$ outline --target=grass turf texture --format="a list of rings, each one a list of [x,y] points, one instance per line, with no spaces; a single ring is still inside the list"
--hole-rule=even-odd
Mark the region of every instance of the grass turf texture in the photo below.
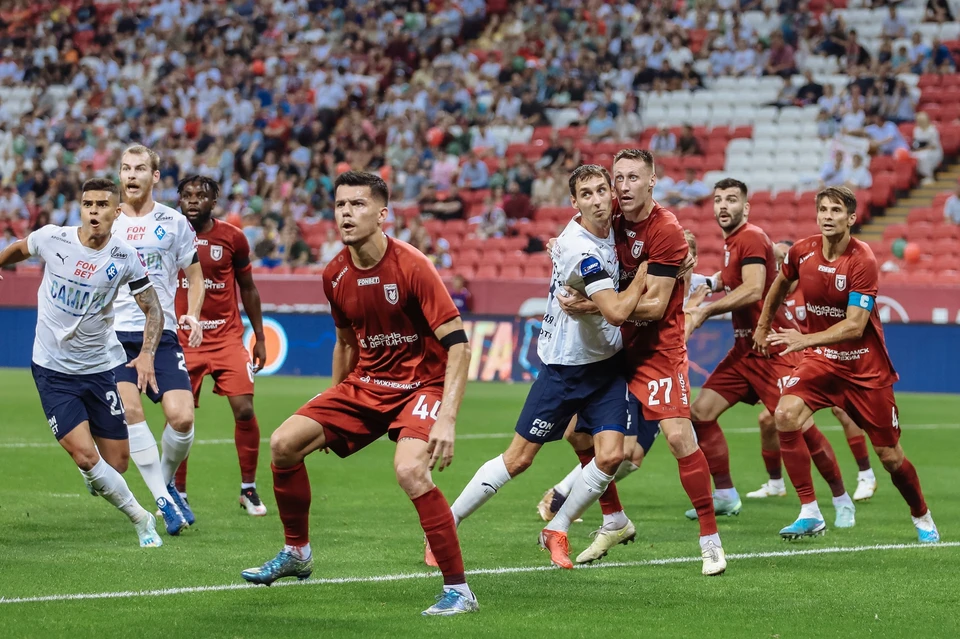
[[[731,559],[726,575],[711,579],[700,576],[700,562],[570,571],[552,570],[476,575],[469,579],[481,602],[480,614],[444,619],[419,617],[440,590],[440,577],[368,583],[341,583],[74,601],[0,603],[0,633],[5,637],[118,637],[145,630],[167,637],[415,636],[542,636],[765,637],[960,636],[956,606],[960,583],[960,547],[910,548],[847,553]],[[159,549],[138,549],[134,531],[122,515],[85,492],[79,473],[49,433],[28,371],[0,370],[0,438],[0,598],[241,584],[240,570],[272,558],[284,540],[272,492],[268,445],[262,443],[258,488],[270,512],[266,518],[249,518],[238,506],[239,478],[230,412],[226,400],[205,392],[197,416],[197,440],[190,462],[189,495],[199,523]],[[423,573],[421,533],[415,511],[394,481],[391,461],[394,445],[380,441],[347,461],[317,453],[307,461],[313,484],[311,520],[315,579]],[[776,532],[795,518],[799,505],[792,490],[783,499],[746,500],[741,516],[720,519],[720,531],[728,554],[807,550],[917,542],[907,508],[874,456],[880,489],[872,501],[858,506],[856,528],[834,531],[829,490],[818,476],[815,483],[828,526],[827,536],[788,544]],[[546,446],[533,468],[505,488],[460,528],[467,569],[536,568],[550,563],[535,545],[541,523],[534,508],[543,491],[563,477],[576,460],[567,443]],[[606,563],[698,556],[697,525],[682,516],[689,504],[680,486],[675,462],[661,440],[642,469],[621,484],[621,499],[638,528],[638,544],[613,549]],[[945,541],[960,540],[960,505],[955,488],[960,482],[955,452],[959,434],[960,396],[899,395],[904,447],[919,471],[924,491]],[[463,403],[454,466],[434,478],[451,502],[481,464],[505,449],[527,390],[526,385],[472,384]],[[728,430],[734,477],[742,496],[766,480],[755,429],[757,408],[737,406],[720,421]],[[255,403],[263,437],[328,382],[308,378],[261,378]],[[817,417],[837,452],[849,492],[855,489],[856,468],[842,434],[826,411]],[[601,516],[596,506],[571,531],[572,556],[587,546]],[[150,495],[132,464],[126,477],[142,505],[150,505]],[[150,405],[146,416],[156,434],[163,424],[159,409]]]

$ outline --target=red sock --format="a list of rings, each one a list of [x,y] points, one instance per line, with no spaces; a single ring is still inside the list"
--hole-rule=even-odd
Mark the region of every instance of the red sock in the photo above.
[[[594,446],[584,450],[575,451],[582,467],[586,466],[595,456],[595,450]]]
[[[611,482],[605,491],[598,500],[601,508],[602,514],[606,515],[621,512],[623,508],[619,499],[619,494],[614,482]],[[595,456],[595,448],[591,447],[581,451],[576,451],[582,467],[587,465]]]
[[[815,491],[813,486],[810,465],[811,458],[801,430],[787,432],[779,431],[780,449],[783,463],[786,468],[787,473],[797,492],[802,504],[810,503],[816,501]]]
[[[700,527],[700,536],[712,535],[718,533],[711,489],[710,469],[703,451],[698,448],[695,452],[685,457],[678,459],[679,471],[681,483],[697,513]]]
[[[763,449],[761,451],[765,466],[770,479],[775,480],[782,479],[781,453],[779,449],[775,450],[769,450]]]
[[[448,503],[439,488],[435,488],[411,501],[416,508],[429,545],[443,575],[445,585],[466,584],[465,571],[454,519]]]
[[[302,462],[290,468],[278,468],[271,463],[274,480],[274,492],[277,503],[280,518],[284,527],[286,544],[295,547],[303,546],[309,543],[309,511],[311,503],[311,488],[308,474]]]
[[[829,485],[833,496],[837,498],[846,492],[843,484],[842,477],[834,451],[831,444],[817,427],[814,425],[802,434],[811,457],[819,472]]]
[[[730,489],[734,487],[730,474],[729,449],[724,435],[717,421],[710,422],[693,422],[699,445],[707,460],[716,489]]]
[[[847,439],[848,444],[858,466],[858,471],[865,471],[870,470],[871,466],[866,441],[866,437],[862,435]]]
[[[260,441],[260,431],[256,417],[246,420],[235,420],[235,443],[238,454],[242,483],[255,483]]]
[[[175,485],[177,490],[182,493],[186,493],[187,491],[186,485],[187,473],[187,465],[188,459],[185,458],[181,463],[175,474]]]
[[[894,484],[910,507],[911,515],[915,517],[921,517],[927,513],[927,509],[916,470],[910,461],[905,458],[899,469],[891,473],[891,478]]]

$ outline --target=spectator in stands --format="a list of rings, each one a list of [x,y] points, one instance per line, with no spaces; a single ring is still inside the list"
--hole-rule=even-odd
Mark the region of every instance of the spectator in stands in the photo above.
[[[434,242],[430,243],[429,251],[424,251],[431,260],[437,269],[450,269],[453,265],[452,257],[449,252],[449,241],[444,238],[439,238]]]
[[[774,32],[771,36],[770,40],[769,55],[764,71],[764,75],[778,75],[787,80],[793,75],[797,73],[795,54],[793,47],[785,42],[783,35],[779,32]]]
[[[956,63],[949,48],[943,44],[939,38],[935,37],[932,41],[931,52],[931,59],[927,70],[932,73],[949,74],[955,73],[957,69]]]
[[[701,180],[697,178],[696,170],[690,168],[685,168],[685,178],[674,185],[673,191],[669,194],[668,199],[673,206],[686,206],[698,204],[711,194],[712,190]]]
[[[847,171],[844,165],[844,156],[842,151],[837,151],[834,156],[834,159],[825,163],[820,173],[820,188],[833,187],[837,187],[842,185],[847,182]]]
[[[913,122],[915,118],[915,100],[910,91],[909,87],[903,81],[898,81],[892,94],[885,99],[880,109],[886,119],[895,123]]]
[[[817,117],[817,127],[818,137],[822,140],[828,140],[834,138],[838,130],[838,126],[836,121],[828,112],[825,108],[821,108]],[[827,88],[831,87],[827,84]]]
[[[341,252],[344,247],[335,228],[328,228],[324,242],[319,246],[317,263],[320,268],[324,267],[328,264]],[[400,230],[407,230],[403,228],[404,220],[403,216],[398,216],[394,223],[393,236],[399,239],[404,239],[397,236],[398,226]]]
[[[426,192],[421,198],[419,203],[421,214],[427,217],[446,221],[465,218],[465,204],[456,185],[451,185],[445,197],[441,199],[435,188],[428,188]]]
[[[508,219],[514,221],[530,219],[533,215],[533,208],[529,196],[522,192],[517,182],[511,181],[508,185],[506,195],[503,202],[503,209]]]
[[[627,94],[622,110],[616,117],[616,129],[615,134],[617,139],[624,140],[637,137],[644,129],[642,121],[639,112],[639,102],[636,96],[631,92]]]
[[[946,220],[954,224],[960,225],[960,181],[958,181],[953,194],[945,201],[944,208],[944,216]]]
[[[653,190],[653,199],[659,202],[668,202],[669,195],[674,191],[676,183],[674,179],[664,174],[663,164],[657,162],[655,165],[655,173],[658,178]]]
[[[531,199],[531,203],[533,207],[553,206],[554,194],[556,188],[555,179],[552,173],[546,169],[540,169],[532,185]]]
[[[547,119],[545,109],[541,102],[537,99],[534,91],[530,91],[525,92],[519,108],[520,122],[527,126],[539,127],[549,123]]]
[[[502,199],[491,193],[484,199],[482,212],[481,215],[470,218],[469,223],[475,226],[474,234],[481,239],[485,239],[503,237],[507,230],[507,217],[502,207]],[[496,195],[502,195],[501,192]],[[496,191],[503,191],[499,189]]]
[[[882,24],[881,35],[886,38],[896,39],[899,38],[905,38],[907,34],[907,24],[905,20],[897,14],[897,4],[888,4],[888,16],[884,19]]]
[[[401,241],[409,243],[411,234],[409,227],[408,229],[406,218],[402,215],[396,215],[392,226],[386,232],[387,235]],[[323,263],[324,247],[321,246],[320,254],[321,256],[320,262]],[[329,242],[329,233],[327,239]]]
[[[737,38],[736,45],[736,49],[733,54],[731,73],[739,77],[760,75],[761,70],[758,66],[757,61],[757,54],[750,42],[745,39]]]
[[[3,234],[0,238],[0,252],[7,248],[11,244],[12,244],[18,240],[11,227],[6,227],[3,232]]]
[[[930,184],[934,182],[935,172],[943,160],[944,156],[938,129],[930,120],[927,112],[920,112],[917,116],[913,134],[913,141],[911,147],[911,154],[917,161],[917,171],[922,178],[924,184]]]
[[[909,55],[912,73],[923,74],[927,65],[931,58],[932,52],[931,48],[923,42],[922,35],[919,31],[912,33],[911,40],[911,46],[909,50]]]
[[[284,244],[282,250],[283,260],[285,265],[291,267],[297,267],[304,266],[313,261],[313,257],[309,246],[303,238],[299,226],[295,223],[291,222],[284,225],[281,235]]]
[[[456,155],[449,153],[441,153],[440,157],[434,160],[431,170],[430,177],[430,181],[434,183],[439,190],[447,190],[453,183],[453,179],[459,169],[459,160]]]
[[[565,144],[561,144],[557,130],[553,129],[550,134],[549,145],[541,157],[536,164],[536,168],[552,168],[561,158],[566,152],[566,148]]]
[[[460,169],[459,175],[457,179],[457,187],[473,190],[486,189],[489,185],[489,177],[487,165],[477,157],[473,150],[469,150],[466,155],[466,161]]]
[[[869,169],[864,163],[864,157],[859,153],[854,153],[852,156],[850,169],[846,172],[844,186],[855,192],[858,190],[869,189],[873,183],[872,175]]]
[[[897,74],[910,73],[910,59],[907,46],[902,44],[897,47],[897,48],[890,61],[891,69],[893,73]]]
[[[2,195],[0,195],[0,220],[24,219],[25,220],[30,218],[30,213],[23,199],[11,183],[3,188]]]
[[[608,110],[602,107],[595,110],[588,121],[587,128],[587,136],[591,141],[596,142],[613,139],[616,127],[616,122]]]
[[[871,140],[871,151],[885,155],[892,155],[899,149],[905,149],[909,148],[898,128],[893,122],[884,119],[880,113],[874,111],[869,117],[869,123],[863,130],[863,134]]]
[[[871,56],[869,52],[859,41],[856,29],[850,29],[845,45],[846,69],[847,74],[855,77],[868,70],[871,63]]]
[[[833,118],[839,117],[839,111],[841,104],[841,97],[835,94],[834,86],[828,83],[823,88],[823,95],[817,101],[818,106],[829,114]]]
[[[675,134],[671,132],[665,124],[660,124],[657,129],[656,133],[653,135],[649,144],[650,151],[657,157],[668,157],[674,155],[677,150],[677,138]]]
[[[682,157],[695,156],[699,156],[703,155],[702,147],[693,132],[693,127],[689,124],[684,124],[681,134],[677,141],[678,154]]]
[[[451,282],[451,286],[449,291],[452,299],[459,312],[463,314],[472,310],[472,295],[466,285],[464,277],[459,274],[455,274]]]
[[[948,0],[927,0],[924,20],[927,22],[933,22],[940,23],[951,22],[955,19]]]
[[[808,70],[804,72],[805,83],[797,90],[797,99],[804,105],[816,104],[824,94],[824,86],[815,81],[812,72]]]
[[[718,37],[713,41],[712,50],[708,58],[711,77],[718,77],[723,75],[727,75],[733,66],[734,56],[730,50],[727,42],[723,37]]]

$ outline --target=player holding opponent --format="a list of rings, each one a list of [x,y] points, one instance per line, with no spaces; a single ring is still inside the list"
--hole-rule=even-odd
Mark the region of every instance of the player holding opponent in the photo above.
[[[780,348],[766,356],[752,348],[752,336],[763,307],[763,297],[776,277],[776,261],[772,243],[762,229],[748,222],[747,186],[738,180],[726,178],[716,183],[714,189],[714,212],[724,239],[724,265],[719,275],[726,294],[723,298],[688,312],[691,333],[710,317],[732,312],[735,344],[706,381],[691,408],[691,412],[700,447],[706,455],[715,484],[714,507],[718,515],[738,515],[742,505],[730,475],[729,451],[725,437],[717,421],[724,412],[739,401],[750,405],[760,402],[769,410],[775,410],[782,386],[802,357],[798,354],[777,355]],[[809,418],[803,426],[803,437],[819,469],[830,485],[836,510],[835,527],[852,527],[855,523],[855,506],[846,491],[832,446]],[[785,306],[777,310],[775,321],[778,328],[797,328],[796,323],[785,315]],[[696,519],[696,511],[687,511],[687,518]]]
[[[678,461],[681,482],[697,512],[700,525],[700,543],[704,575],[719,575],[726,569],[726,560],[718,533],[711,492],[710,470],[705,456],[697,445],[690,419],[687,354],[684,336],[683,287],[677,285],[677,276],[688,253],[688,246],[676,217],[653,199],[652,192],[656,182],[653,156],[648,150],[626,149],[616,153],[614,160],[614,186],[622,214],[614,217],[613,225],[621,268],[621,282],[636,280],[641,263],[648,262],[643,297],[622,329],[628,369],[630,391],[641,402],[644,419],[658,422],[670,449]],[[559,299],[563,310],[572,313],[595,312],[595,305],[577,295]]]
[[[135,527],[141,547],[160,547],[163,541],[156,533],[154,516],[139,505],[121,475],[127,468],[129,453],[127,426],[112,369],[127,359],[113,329],[113,303],[120,287],[126,284],[146,317],[142,350],[128,365],[142,388],[156,385],[152,358],[163,328],[163,317],[156,294],[135,249],[111,234],[111,227],[119,212],[119,189],[108,179],[91,179],[81,186],[81,227],[45,226],[0,252],[0,268],[39,255],[46,263],[42,283],[38,292],[38,319],[32,358],[32,371],[43,408],[54,436],[77,465],[91,489],[129,517]]]
[[[335,216],[345,248],[325,269],[322,282],[338,332],[333,355],[333,386],[310,400],[272,434],[271,443],[275,495],[287,543],[274,559],[241,573],[247,581],[266,585],[287,575],[305,579],[313,572],[309,535],[310,482],[303,460],[308,453],[328,448],[341,457],[349,456],[386,434],[397,443],[394,464],[398,482],[413,503],[444,577],[444,593],[424,615],[450,615],[477,611],[478,603],[466,582],[461,551],[449,504],[431,479],[431,469],[449,467],[454,454],[455,422],[464,391],[469,367],[469,346],[460,315],[436,270],[422,253],[405,243],[387,237],[381,228],[387,216],[388,190],[384,180],[373,174],[349,171],[338,176],[335,183]]]
[[[253,405],[254,375],[267,361],[259,293],[252,276],[248,242],[240,229],[211,217],[219,195],[219,183],[207,177],[192,174],[179,183],[180,208],[197,234],[197,250],[207,290],[201,310],[200,322],[204,331],[204,339],[200,347],[190,348],[188,332],[182,330],[179,334],[193,388],[195,406],[199,406],[199,396],[204,376],[209,375],[214,379],[214,393],[227,397],[235,419],[235,441],[241,470],[240,504],[251,516],[264,516],[267,511],[257,492],[255,483],[260,441],[260,432]],[[238,307],[237,286],[254,333],[253,363],[243,341],[244,329]],[[189,304],[189,283],[185,278],[176,295],[176,311],[178,316],[186,315]],[[186,499],[187,459],[177,469],[175,480],[176,490]]]
[[[781,497],[786,495],[786,488],[783,478],[780,451],[775,419],[768,409],[764,408],[758,417],[761,439],[761,452],[769,478],[760,488],[745,495],[749,498],[764,498],[774,496]],[[871,466],[864,433],[843,410],[832,406],[831,411],[843,428],[848,445],[858,466],[857,487],[853,495],[854,502],[870,499],[877,489],[877,481]],[[800,327],[801,332],[806,332],[806,308],[802,298],[794,282],[784,304],[788,317],[792,317]],[[789,240],[782,240],[774,245],[774,251],[778,272],[787,252],[794,243]]]
[[[799,429],[816,410],[838,405],[858,423],[864,425],[878,456],[910,508],[920,543],[939,542],[939,534],[924,500],[917,473],[899,443],[899,418],[892,385],[899,379],[886,350],[881,322],[875,304],[878,285],[878,266],[870,247],[850,234],[856,219],[856,197],[846,187],[830,187],[817,193],[817,221],[822,233],[797,242],[790,250],[767,296],[754,338],[757,349],[785,346],[783,353],[803,352],[803,359],[785,383],[775,414],[783,462],[802,503],[798,520],[780,531],[781,537],[792,539],[819,534],[826,528],[817,503],[810,472],[810,453]],[[790,328],[771,333],[771,320],[784,301],[792,281],[797,281],[806,304],[809,335]]]
[[[551,253],[553,268],[551,287],[537,348],[542,365],[519,416],[512,442],[504,453],[482,465],[451,507],[457,526],[497,493],[508,482],[528,468],[544,444],[561,439],[572,416],[580,414],[579,428],[588,428],[594,439],[589,458],[580,457],[584,467],[565,502],[540,535],[540,545],[550,551],[552,564],[571,570],[567,532],[570,524],[606,490],[623,460],[627,413],[627,388],[623,377],[622,340],[618,327],[638,304],[644,283],[639,280],[618,294],[620,272],[612,228],[613,198],[610,174],[598,165],[581,165],[570,174],[569,183],[572,204],[579,212],[559,235]],[[594,301],[601,314],[572,316],[562,312],[556,297],[567,286]]]
[[[176,331],[178,325],[188,324],[191,329],[189,341],[192,346],[199,346],[202,339],[202,329],[198,319],[204,296],[203,276],[194,244],[195,233],[185,217],[173,209],[154,201],[152,191],[160,176],[158,155],[147,147],[136,145],[127,149],[121,157],[120,182],[124,198],[113,233],[136,248],[151,275],[164,315],[166,327],[156,353],[156,388],[138,388],[133,370],[121,364],[114,370],[129,422],[130,453],[163,516],[169,534],[176,535],[195,520],[191,510],[174,486],[174,475],[181,462],[187,457],[194,438],[194,409],[191,383]],[[143,314],[131,295],[121,292],[117,297],[115,331],[130,360],[136,357],[143,344]],[[162,437],[163,457],[158,453],[156,441],[146,422],[141,401],[141,389],[155,403],[160,402],[167,421]],[[180,268],[184,270],[190,286],[188,311],[177,320],[174,301]]]

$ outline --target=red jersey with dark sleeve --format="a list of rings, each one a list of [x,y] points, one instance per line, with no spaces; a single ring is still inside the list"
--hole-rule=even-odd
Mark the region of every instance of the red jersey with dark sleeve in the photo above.
[[[349,328],[355,332],[359,349],[358,365],[350,375],[351,381],[383,389],[402,391],[443,384],[448,353],[435,337],[435,329],[460,315],[432,262],[413,246],[388,237],[386,252],[380,262],[371,269],[361,270],[354,265],[347,247],[328,264],[323,273],[323,286],[336,327],[343,329]]]
[[[845,318],[850,294],[854,292],[876,298],[878,291],[878,268],[875,256],[867,244],[853,237],[842,256],[829,263],[822,255],[822,236],[816,235],[798,242],[790,249],[780,270],[790,281],[799,280],[799,289],[805,301],[806,311],[806,333],[810,334],[824,331]],[[854,383],[871,388],[884,388],[899,380],[886,349],[878,309],[875,304],[863,334],[859,339],[808,349],[804,352],[805,357],[814,357],[824,362],[838,375]]]
[[[624,290],[632,282],[641,263],[648,262],[648,275],[676,275],[689,250],[682,228],[674,214],[655,202],[652,212],[645,220],[635,223],[630,222],[621,214],[615,215],[613,224],[617,251],[621,267],[620,290]],[[625,350],[629,358],[633,359],[633,354],[685,348],[685,338],[684,317],[682,309],[684,295],[683,284],[678,280],[675,284],[664,315],[660,321],[625,322],[621,327]]]
[[[205,233],[197,233],[195,244],[205,284],[205,295],[199,319],[203,329],[202,345],[192,350],[188,345],[189,331],[181,327],[178,333],[183,350],[200,351],[212,351],[241,342],[244,330],[239,310],[236,278],[237,274],[251,271],[249,244],[242,231],[231,224],[214,219],[212,229]],[[176,314],[178,318],[188,311],[188,280],[182,275],[175,299]]]

